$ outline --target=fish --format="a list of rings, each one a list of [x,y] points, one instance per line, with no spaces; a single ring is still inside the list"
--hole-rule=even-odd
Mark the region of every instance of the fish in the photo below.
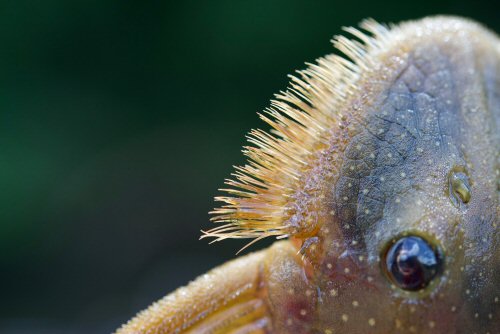
[[[217,242],[230,238],[251,240],[244,248],[269,237],[278,239],[268,248],[236,258],[212,270],[156,302],[118,329],[116,333],[315,333],[319,334],[350,333],[500,333],[500,237],[498,228],[500,208],[500,41],[497,35],[480,24],[464,17],[434,16],[387,26],[368,18],[357,27],[344,28],[346,36],[335,36],[333,42],[336,52],[321,58],[290,78],[289,88],[279,93],[260,117],[272,130],[252,130],[243,152],[248,158],[247,164],[237,168],[222,195],[215,199],[223,203],[210,214],[217,227],[204,231],[202,237]]]

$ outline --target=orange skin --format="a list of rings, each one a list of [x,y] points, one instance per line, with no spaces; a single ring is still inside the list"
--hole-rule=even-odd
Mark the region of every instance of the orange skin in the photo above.
[[[272,118],[263,117],[279,134],[278,139],[263,137],[252,142],[258,147],[247,149],[247,155],[258,164],[248,167],[228,185],[240,190],[228,190],[231,196],[218,198],[228,204],[215,212],[215,220],[226,222],[225,226],[204,233],[217,239],[276,236],[289,237],[265,250],[241,257],[215,269],[156,303],[120,328],[118,333],[500,333],[500,237],[498,230],[500,205],[500,39],[480,25],[460,18],[434,17],[387,28],[369,21],[362,26],[374,35],[370,37],[348,28],[364,45],[340,38],[335,46],[353,61],[344,67],[338,57],[323,59],[300,79],[292,80],[293,95],[281,96],[286,105],[273,104],[277,110],[299,124],[270,111]],[[442,269],[423,287],[409,292],[394,282],[386,267],[386,254],[395,241],[408,235],[419,236],[442,254]]]

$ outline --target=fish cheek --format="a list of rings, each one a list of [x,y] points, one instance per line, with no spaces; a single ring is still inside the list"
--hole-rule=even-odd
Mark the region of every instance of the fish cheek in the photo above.
[[[315,314],[318,303],[318,290],[307,277],[302,261],[295,248],[291,243],[285,242],[274,244],[269,251],[269,255],[264,265],[263,274],[266,278],[267,292],[267,302],[269,306],[273,321],[273,331],[277,333],[309,333],[312,331]]]

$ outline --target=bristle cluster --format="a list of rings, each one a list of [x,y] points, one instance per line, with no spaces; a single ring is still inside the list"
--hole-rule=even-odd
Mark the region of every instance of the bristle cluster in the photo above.
[[[290,76],[290,87],[285,91],[279,93],[260,117],[273,128],[270,133],[260,130],[252,130],[248,136],[248,142],[253,145],[244,147],[243,153],[249,158],[245,166],[237,167],[232,179],[226,180],[227,189],[220,189],[228,194],[215,199],[226,204],[214,210],[212,220],[223,225],[207,231],[203,231],[202,237],[214,237],[214,242],[230,238],[254,238],[251,244],[266,237],[273,236],[284,238],[297,232],[287,222],[289,215],[286,209],[292,195],[300,190],[300,182],[304,171],[308,169],[314,156],[314,152],[328,146],[332,131],[342,122],[341,108],[348,97],[356,87],[356,81],[360,74],[371,66],[365,54],[379,48],[388,29],[372,20],[365,20],[360,27],[367,31],[369,35],[354,28],[344,28],[345,31],[353,35],[356,39],[352,40],[342,36],[335,37],[332,44],[346,56],[331,55],[318,59],[316,64],[309,64],[306,70],[298,71],[296,76]]]

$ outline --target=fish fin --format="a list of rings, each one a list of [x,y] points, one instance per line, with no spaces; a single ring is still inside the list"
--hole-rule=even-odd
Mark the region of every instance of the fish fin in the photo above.
[[[152,305],[120,328],[115,334],[166,333],[206,333],[215,334],[230,333],[237,334],[242,333],[249,334],[268,333],[270,326],[270,318],[264,296],[265,292],[261,280],[261,268],[266,251],[262,251],[241,257],[214,269],[198,278],[185,287],[180,288]]]

